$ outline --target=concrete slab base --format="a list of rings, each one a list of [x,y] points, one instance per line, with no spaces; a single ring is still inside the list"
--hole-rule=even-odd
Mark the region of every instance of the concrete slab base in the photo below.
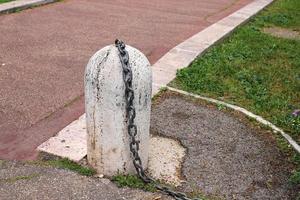
[[[179,186],[183,180],[182,180],[180,176],[181,172],[181,164],[183,160],[185,153],[185,148],[181,146],[181,144],[175,140],[168,138],[161,137],[157,136],[150,137],[149,159],[148,170],[151,176],[157,179],[174,185]],[[75,121],[61,131],[54,137],[53,137],[38,147],[38,151],[44,152],[58,156],[68,158],[76,162],[78,162],[84,158],[87,154],[87,147],[86,136],[87,138],[85,115],[82,115],[79,119]]]
[[[76,162],[80,161],[83,158],[87,155],[87,141],[86,137],[87,137],[85,118],[85,114],[84,114],[77,120],[76,120],[66,127],[59,132],[56,136],[51,138],[47,141],[39,146],[37,149],[40,151],[55,155],[62,157],[65,157]]]
[[[169,138],[155,136],[150,138],[150,145],[149,158],[148,169],[149,173],[154,179],[162,181],[175,186],[180,186],[182,182],[185,182],[181,176],[181,164],[183,161],[186,151],[184,147],[177,141]]]

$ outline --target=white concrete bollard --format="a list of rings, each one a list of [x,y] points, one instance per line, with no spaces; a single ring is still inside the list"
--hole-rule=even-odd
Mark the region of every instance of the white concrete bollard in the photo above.
[[[107,176],[112,176],[119,173],[130,174],[135,173],[135,169],[133,165],[129,145],[129,138],[127,130],[125,94],[125,85],[123,81],[123,73],[118,50],[114,45],[103,48],[94,54],[87,65],[85,77],[85,104],[87,124],[87,145],[88,143],[87,153],[88,163],[97,170],[98,174],[103,174]],[[148,163],[149,136],[151,103],[152,75],[150,64],[146,57],[138,50],[130,46],[126,46],[129,56],[129,62],[132,69],[133,77],[132,85],[135,93],[134,105],[136,109],[136,115],[135,122],[138,132],[137,137],[140,141],[140,155],[145,169]]]

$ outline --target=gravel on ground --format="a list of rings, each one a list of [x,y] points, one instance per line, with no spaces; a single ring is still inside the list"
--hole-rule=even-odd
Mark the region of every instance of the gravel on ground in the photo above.
[[[187,149],[187,155],[183,164],[182,175],[187,181],[181,188],[183,191],[191,193],[202,193],[209,197],[217,197],[223,199],[277,199],[284,200],[293,199],[297,193],[297,189],[292,187],[289,183],[288,179],[293,166],[278,148],[270,132],[264,132],[256,130],[248,124],[238,118],[234,117],[230,114],[219,110],[212,106],[205,106],[169,92],[160,97],[152,108],[151,131],[155,134],[157,134],[178,139]]]

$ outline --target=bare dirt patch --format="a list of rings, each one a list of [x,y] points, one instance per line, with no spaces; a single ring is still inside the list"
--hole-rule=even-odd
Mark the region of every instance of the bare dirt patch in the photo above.
[[[265,28],[264,27],[263,32],[271,35],[277,37],[291,39],[300,39],[300,33],[297,31],[289,29],[278,27],[267,27],[269,28]]]

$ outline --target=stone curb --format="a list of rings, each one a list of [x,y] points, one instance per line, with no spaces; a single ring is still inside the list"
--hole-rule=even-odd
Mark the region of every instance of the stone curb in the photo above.
[[[11,2],[0,4],[0,14],[7,13],[9,13],[14,12],[18,10],[22,10],[36,6],[38,6],[51,3],[58,1],[59,0],[16,0]]]
[[[251,118],[255,119],[258,122],[269,127],[273,130],[274,133],[278,133],[279,132],[288,142],[299,154],[300,152],[300,147],[297,143],[296,141],[295,141],[287,134],[281,129],[276,126],[270,122],[266,120],[262,117],[251,112],[241,107],[234,105],[218,100],[215,99],[202,96],[191,93],[167,86],[167,89],[171,91],[175,92],[195,98],[207,101],[215,104],[222,105],[226,107],[230,108],[234,110],[242,113],[246,115]]]
[[[253,16],[274,1],[272,0],[255,0],[239,10],[201,31],[172,49],[152,66],[153,77],[152,92],[152,96],[158,93],[160,88],[165,86],[176,77],[177,70],[186,67],[194,61],[197,57],[201,55],[209,48],[217,42],[223,39],[228,35],[236,28],[247,21]],[[86,155],[86,150],[82,151],[82,149],[86,149],[85,143],[73,142],[71,141],[77,141],[76,137],[82,138],[82,133],[86,134],[85,125],[85,113],[80,118],[66,127],[55,136],[51,138],[37,148],[38,151],[42,151],[60,156],[69,158],[72,160],[78,161]],[[75,123],[77,128],[73,128]],[[63,143],[56,141],[64,141]],[[73,152],[69,151],[73,148]]]
[[[223,39],[227,36],[240,25],[246,22],[253,16],[274,1],[272,0],[256,0],[230,15],[210,26],[173,48],[152,66],[153,72],[153,81],[154,85],[162,87],[167,85],[171,81],[175,78],[177,70],[189,66],[196,58],[200,56],[211,47],[215,44]]]

